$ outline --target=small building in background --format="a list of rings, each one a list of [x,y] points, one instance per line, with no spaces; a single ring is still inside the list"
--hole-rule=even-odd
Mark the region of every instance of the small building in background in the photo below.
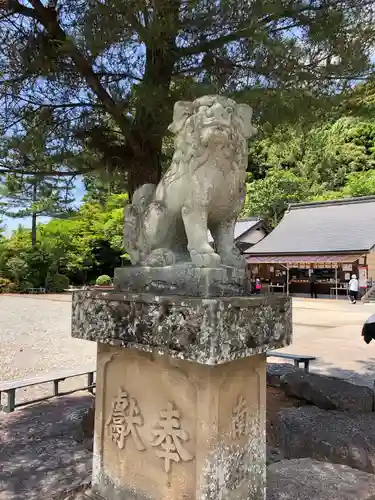
[[[257,244],[245,251],[253,276],[260,276],[263,282],[268,282],[272,291],[301,294],[309,293],[309,284],[313,273],[318,295],[337,296],[346,294],[348,282],[352,274],[356,274],[359,280],[362,294],[375,282],[375,196],[295,204],[290,205],[279,225]]]
[[[256,244],[260,242],[270,231],[262,219],[254,217],[238,220],[235,226],[234,236],[235,242],[240,251],[243,253],[247,251]],[[213,246],[214,240],[209,230],[209,243]]]

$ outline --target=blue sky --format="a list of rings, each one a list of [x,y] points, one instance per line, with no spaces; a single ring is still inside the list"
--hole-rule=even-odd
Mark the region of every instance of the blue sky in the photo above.
[[[10,236],[13,230],[17,228],[20,224],[25,227],[31,227],[31,218],[21,218],[17,219],[13,218],[5,218],[4,222],[6,226],[5,233],[6,236]],[[85,193],[85,189],[83,183],[78,178],[74,189],[75,205],[79,206]],[[38,217],[38,223],[44,223],[48,222],[49,218],[47,217]]]

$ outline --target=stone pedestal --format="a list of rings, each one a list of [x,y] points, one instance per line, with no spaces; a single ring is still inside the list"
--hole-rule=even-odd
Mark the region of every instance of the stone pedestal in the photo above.
[[[216,500],[220,498],[263,499],[265,447],[265,363],[263,354],[216,366],[209,366],[133,350],[116,348],[99,343],[98,358],[94,468],[93,489],[105,499],[122,500],[126,498],[175,499],[195,499]]]
[[[119,290],[115,292],[85,291],[73,295],[73,336],[98,342],[98,359],[92,496],[109,500],[140,499],[171,500],[179,499],[200,500],[235,499],[261,500],[265,499],[265,469],[266,349],[285,346],[291,342],[291,305],[288,298],[216,297],[209,298],[146,294],[130,294]]]
[[[193,297],[248,296],[250,292],[246,269],[241,269],[231,268],[223,266],[218,268],[199,268],[190,264],[183,264],[165,267],[151,267],[131,266],[116,269],[114,279],[115,289],[130,293],[150,293],[158,295],[163,295]]]

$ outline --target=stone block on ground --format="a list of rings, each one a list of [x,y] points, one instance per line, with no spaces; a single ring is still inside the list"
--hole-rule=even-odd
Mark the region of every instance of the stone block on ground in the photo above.
[[[321,410],[313,406],[306,406],[295,409],[291,408],[280,411],[275,417],[272,428],[272,439],[279,447],[285,458],[304,458],[308,457],[344,465],[370,473],[375,474],[375,421],[374,414],[359,414],[355,415],[342,412]]]
[[[280,387],[280,381],[281,377],[285,375],[293,372],[298,371],[293,365],[284,363],[267,363],[267,385],[274,387]]]
[[[346,466],[308,459],[300,459],[298,460],[287,460],[270,465],[267,470],[267,500],[375,500],[375,476]]]
[[[307,373],[301,370],[294,370],[282,375],[280,379],[280,385],[287,395],[296,397],[302,399],[311,403],[319,408],[329,410],[338,410],[358,412],[372,412],[374,404],[374,391],[368,387],[356,385],[344,380],[317,374]]]
[[[93,450],[94,423],[95,417],[95,398],[93,397],[89,407],[84,407],[71,414],[69,418],[72,424],[72,431],[71,429],[72,436],[78,443],[82,443],[85,448],[91,451]]]

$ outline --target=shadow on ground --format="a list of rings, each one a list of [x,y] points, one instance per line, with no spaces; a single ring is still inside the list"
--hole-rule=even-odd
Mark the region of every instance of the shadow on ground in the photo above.
[[[360,370],[343,369],[331,363],[320,360],[318,365],[312,364],[311,367],[311,372],[322,374],[338,378],[341,378],[360,385],[366,385],[372,388],[374,387],[375,379],[375,358],[371,358],[364,360],[357,360],[353,359],[354,362],[361,366]]]
[[[91,396],[83,393],[78,394],[53,399],[46,402],[19,409],[10,414],[0,413],[0,500],[59,500],[66,497],[66,493],[89,484],[91,477],[91,468],[92,454],[73,439],[78,414],[90,406]]]

